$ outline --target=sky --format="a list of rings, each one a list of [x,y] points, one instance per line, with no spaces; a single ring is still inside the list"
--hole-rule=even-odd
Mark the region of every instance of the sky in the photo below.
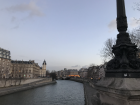
[[[105,41],[109,38],[116,38],[118,32],[116,28],[116,19],[117,15],[116,10],[116,0],[0,0],[0,47],[7,50],[11,51],[11,60],[22,60],[26,61],[33,60],[41,66],[45,58],[47,65],[47,70],[63,70],[64,68],[71,69],[79,69],[83,67],[87,67],[92,64],[99,65],[103,63],[103,59],[100,55],[101,50],[104,46]],[[134,10],[135,2],[139,2],[139,0],[125,0],[125,4],[126,12],[128,23],[128,29],[131,30],[139,26],[136,22],[134,18],[140,18],[140,11]]]

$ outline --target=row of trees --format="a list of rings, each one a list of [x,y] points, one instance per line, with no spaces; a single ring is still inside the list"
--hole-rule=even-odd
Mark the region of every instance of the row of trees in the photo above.
[[[52,80],[56,80],[57,79],[57,75],[55,70],[51,71],[51,73],[48,69],[46,72],[46,76],[52,77]]]

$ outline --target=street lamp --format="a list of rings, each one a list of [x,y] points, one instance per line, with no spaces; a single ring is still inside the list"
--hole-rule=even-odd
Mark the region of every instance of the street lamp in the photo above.
[[[106,69],[107,68],[105,76],[108,77],[114,77],[131,78],[140,78],[140,59],[137,59],[136,54],[137,50],[138,50],[136,45],[130,41],[129,34],[126,32],[128,27],[127,23],[127,19],[125,11],[125,5],[124,0],[116,0],[117,6],[117,27],[119,34],[117,35],[116,46],[115,44],[112,48],[112,52],[114,53],[115,57],[107,63]]]

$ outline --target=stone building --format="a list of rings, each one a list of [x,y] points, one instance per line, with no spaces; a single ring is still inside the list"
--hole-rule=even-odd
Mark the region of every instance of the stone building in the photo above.
[[[40,67],[40,77],[46,77],[46,64],[47,66],[45,59],[42,65],[42,67]]]
[[[14,78],[35,78],[39,77],[40,73],[40,67],[37,62],[36,64],[34,61],[34,60],[25,61],[21,61],[13,60],[11,62],[11,77]]]
[[[10,69],[11,61],[10,51],[0,48],[0,78],[9,78],[10,73]]]
[[[66,75],[66,77],[71,77],[75,76],[76,77],[80,77],[78,73],[78,70],[76,69],[68,69]]]
[[[63,70],[59,70],[61,71],[57,71],[57,77],[60,78],[63,76]]]
[[[57,74],[58,78],[65,77],[80,77],[78,73],[77,69],[68,69],[68,71],[65,67],[64,70],[57,71]]]
[[[88,70],[87,68],[81,68],[78,72],[79,76],[82,78],[87,78]]]

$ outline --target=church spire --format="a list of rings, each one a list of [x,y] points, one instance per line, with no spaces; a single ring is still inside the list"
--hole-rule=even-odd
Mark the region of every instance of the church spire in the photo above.
[[[46,65],[46,62],[44,58],[43,66],[44,65]]]

